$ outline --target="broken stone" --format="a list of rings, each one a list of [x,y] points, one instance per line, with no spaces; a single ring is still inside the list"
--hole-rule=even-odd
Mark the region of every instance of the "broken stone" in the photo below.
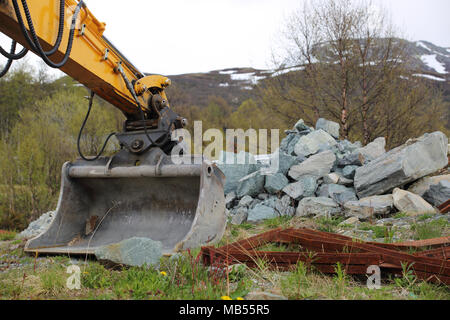
[[[356,169],[360,166],[352,165],[348,165],[344,167],[342,173],[343,171],[343,176],[348,179],[353,179],[355,174]]]
[[[289,176],[295,180],[299,180],[303,176],[310,175],[315,176],[318,178],[322,177],[328,174],[333,166],[336,158],[333,152],[328,150],[312,156],[303,162],[297,165],[292,166],[289,171]]]
[[[248,210],[244,207],[238,207],[232,215],[231,222],[231,224],[235,225],[239,225],[246,221],[248,216]]]
[[[299,200],[304,197],[309,197],[313,196],[317,188],[317,178],[313,176],[302,176],[297,182],[289,184],[285,187],[284,187],[282,191],[295,200]]]
[[[387,193],[394,188],[413,181],[436,171],[446,166],[448,162],[447,153],[448,138],[441,132],[437,131],[432,133],[425,134],[418,139],[408,140],[405,144],[393,149],[367,164],[357,169],[355,174],[354,183],[358,196],[363,197],[374,195]]]
[[[343,177],[339,177],[339,180],[337,184],[347,186],[353,186],[353,182],[354,183],[352,179],[348,179]]]
[[[162,257],[162,243],[148,238],[138,237],[134,237],[122,241],[118,243],[102,246],[95,250],[95,255],[97,259],[110,261],[119,264],[131,266],[158,265],[161,257]]]
[[[354,216],[351,217],[345,220],[338,224],[338,226],[352,225],[360,223],[359,222],[359,221],[358,217]]]
[[[328,197],[340,204],[343,204],[348,201],[357,201],[358,199],[355,193],[353,188],[348,188],[342,185],[334,184],[325,184],[320,187],[319,192],[319,196],[324,197]]]
[[[440,205],[449,199],[450,199],[450,181],[446,180],[443,180],[438,183],[430,186],[430,187],[425,193],[423,197],[424,199],[430,203],[435,206],[439,206]]]
[[[311,216],[320,215],[333,216],[339,213],[341,210],[339,206],[336,202],[329,198],[323,197],[306,197],[300,201],[296,211],[296,216]]]
[[[418,195],[423,197],[424,193],[429,189],[431,185],[437,184],[441,181],[445,180],[450,182],[450,174],[445,174],[447,175],[441,175],[429,177],[424,177],[413,183],[408,189],[408,191],[412,192]]]
[[[394,206],[401,212],[405,212],[410,214],[414,216],[419,214],[430,213],[435,213],[436,211],[432,206],[421,197],[413,193],[397,188],[395,188],[393,192],[393,198]]]
[[[328,133],[332,136],[337,139],[339,138],[339,134],[340,126],[338,123],[328,120],[327,120],[323,118],[319,118],[316,123],[316,130],[322,129],[323,130]]]
[[[338,161],[340,166],[353,165],[361,166],[379,157],[385,153],[385,146],[386,142],[384,137],[380,137],[363,147],[357,149],[350,154],[345,156],[342,160]]]
[[[237,190],[239,184],[239,180],[253,172],[255,172],[259,167],[256,163],[254,156],[249,153],[243,152],[236,154],[229,152],[221,152],[219,157],[220,161],[217,165],[224,174],[226,178],[224,188],[225,195],[231,192]]]
[[[257,204],[253,209],[249,210],[247,220],[249,222],[258,222],[262,220],[274,218],[278,217],[278,215],[274,209],[268,206],[261,204]]]
[[[226,208],[228,208],[228,209],[233,206],[233,204],[236,199],[236,194],[234,191],[227,194],[226,193],[225,200]]]
[[[256,171],[244,177],[239,180],[239,184],[236,193],[238,197],[242,197],[246,195],[249,195],[253,197],[256,196],[263,191],[265,179],[265,175],[261,175],[259,171]]]
[[[295,125],[294,126],[295,129],[299,132],[305,131],[306,130],[310,130],[309,126],[308,126],[305,124],[303,119],[299,119]]]
[[[272,194],[274,194],[280,191],[287,185],[288,185],[289,181],[285,176],[284,174],[280,173],[274,173],[276,174],[266,176],[265,183],[264,187],[266,191]]]
[[[265,200],[269,198],[269,194],[265,193],[260,193],[262,194],[258,194],[257,198],[261,200]]]
[[[37,219],[31,222],[28,227],[17,235],[18,238],[25,239],[30,239],[35,237],[46,231],[50,225],[53,220],[55,211],[50,211],[48,212],[43,214]]]
[[[246,195],[239,201],[238,206],[244,207],[248,207],[253,201],[253,198],[251,196],[247,195]]]
[[[297,159],[297,157],[295,156],[290,155],[283,152],[275,152],[271,157],[271,161],[277,161],[274,157],[278,157],[278,170],[277,172],[281,173],[284,175],[286,175],[288,171],[296,162],[300,162],[302,161],[301,159]]]
[[[323,177],[323,182],[326,184],[337,184],[339,180],[340,176],[338,174],[334,173],[329,173]]]
[[[301,155],[306,156],[314,154],[318,152],[320,148],[329,147],[336,145],[336,140],[329,134],[323,130],[319,129],[312,132],[305,136],[300,137],[294,148],[294,153],[297,155]]]
[[[381,216],[389,214],[393,211],[393,199],[392,195],[383,195],[379,196],[374,196],[363,198],[358,201],[347,201],[344,205],[345,216],[356,217],[363,220],[370,218],[374,216]]]
[[[291,206],[291,199],[288,195],[284,195],[281,199],[277,199],[275,206],[275,208],[281,216],[293,216],[295,213],[295,208]]]

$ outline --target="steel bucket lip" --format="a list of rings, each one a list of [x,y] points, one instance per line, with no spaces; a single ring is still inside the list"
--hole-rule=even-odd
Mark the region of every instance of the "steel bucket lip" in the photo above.
[[[177,166],[176,172],[181,175],[174,175],[173,172],[164,171],[165,166],[172,168],[170,164],[161,166],[159,174],[155,167],[147,164],[141,167],[145,169],[132,169],[135,167],[124,167],[125,170],[131,169],[135,172],[127,178],[140,178],[151,177],[155,178],[178,177],[191,177],[200,176],[200,189],[198,192],[197,207],[190,228],[183,239],[179,241],[171,248],[164,248],[163,253],[167,255],[189,247],[198,246],[205,244],[213,244],[221,239],[225,230],[226,224],[226,216],[223,189],[224,175],[214,164],[204,159],[201,165],[185,165]],[[66,243],[53,244],[45,243],[39,244],[40,241],[52,227],[57,228],[57,216],[62,215],[61,210],[61,204],[64,199],[65,185],[77,179],[84,179],[81,177],[69,177],[70,170],[80,168],[84,170],[88,170],[90,166],[86,165],[78,166],[79,160],[74,163],[66,162],[62,169],[62,181],[59,199],[54,220],[46,231],[34,238],[27,241],[24,251],[54,254],[52,253],[63,254],[67,253],[74,254],[93,254],[95,246],[89,247],[70,247]],[[90,176],[91,179],[95,177],[106,178],[117,178],[124,177],[124,175],[104,175],[105,167],[93,165],[91,169],[98,170],[103,167],[103,174]],[[185,167],[185,172],[178,170]],[[208,234],[214,232],[214,237]],[[142,176],[142,170],[145,172]],[[151,238],[151,234],[147,237]]]

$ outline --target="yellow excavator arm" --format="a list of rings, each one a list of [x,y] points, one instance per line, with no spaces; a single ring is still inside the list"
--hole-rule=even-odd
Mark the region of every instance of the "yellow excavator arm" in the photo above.
[[[59,69],[84,85],[122,111],[128,119],[134,120],[142,119],[138,104],[146,112],[153,108],[150,102],[153,94],[159,94],[168,106],[164,90],[170,83],[169,78],[159,75],[146,76],[140,71],[108,40],[103,35],[106,25],[98,20],[82,1],[68,0],[63,1],[47,0],[30,0],[26,1],[12,0],[0,0],[0,31],[19,43],[26,48],[42,56],[35,43],[26,39],[22,26],[26,28],[28,36],[33,41],[33,32],[43,51],[49,53],[61,35],[60,42],[54,53],[46,57],[52,62],[59,62],[64,59],[66,53],[69,53],[67,60]],[[135,91],[139,104],[123,80],[125,76],[131,84]],[[28,16],[33,23],[32,30],[27,20]],[[60,22],[62,9],[64,13],[64,21]],[[60,23],[64,24],[61,32]],[[71,47],[67,48],[70,41]],[[20,15],[16,14],[19,9]]]

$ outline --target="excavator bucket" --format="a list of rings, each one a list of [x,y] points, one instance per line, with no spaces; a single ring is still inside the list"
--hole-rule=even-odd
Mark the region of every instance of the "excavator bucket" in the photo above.
[[[225,203],[223,189],[224,175],[213,163],[193,156],[182,164],[174,164],[169,156],[158,148],[153,148],[143,156],[133,155],[123,150],[111,158],[101,158],[93,162],[81,160],[65,163],[62,169],[62,178],[61,191],[55,216],[47,231],[28,241],[24,251],[31,252],[63,254],[93,254],[96,248],[134,237],[144,237],[163,242],[163,254],[170,254],[188,248],[215,243],[222,238],[226,224]]]

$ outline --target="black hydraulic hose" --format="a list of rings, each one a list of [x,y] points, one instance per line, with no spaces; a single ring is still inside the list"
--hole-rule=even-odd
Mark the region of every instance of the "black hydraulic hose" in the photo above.
[[[0,78],[7,74],[12,64],[13,60],[12,58],[9,58],[4,68],[0,72]],[[14,55],[16,47],[16,42],[14,41],[12,41],[11,45],[10,54],[13,55]]]
[[[60,5],[59,24],[58,33],[57,38],[54,45],[52,49],[48,51],[43,52],[48,56],[52,55],[58,50],[62,40],[64,31],[65,8],[65,0],[60,0]]]
[[[93,91],[91,91],[88,110],[79,132],[77,140],[77,146],[78,152],[81,158],[86,161],[94,161],[98,159],[103,153],[110,138],[116,134],[115,132],[109,134],[104,143],[100,151],[95,157],[91,158],[86,158],[83,154],[80,147],[80,143],[82,132],[85,126],[90,114],[90,112],[92,108],[93,103],[93,99],[95,94]]]
[[[19,53],[15,54],[16,42],[17,41],[13,40],[12,41],[11,47],[14,46],[14,53],[11,49],[11,52],[8,52],[5,50],[0,46],[0,53],[5,57],[8,59],[14,60],[18,60],[22,58],[27,54],[28,50],[29,49],[23,48]]]
[[[23,34],[26,40],[32,48],[35,51],[39,54],[46,64],[53,68],[60,68],[67,62],[71,52],[75,30],[76,20],[79,14],[81,7],[84,6],[84,2],[82,0],[77,4],[72,20],[68,43],[66,51],[64,57],[58,64],[50,60],[45,52],[43,51],[36,33],[34,27],[26,0],[21,0],[23,6],[29,29],[31,34],[31,39],[26,28],[18,5],[17,0],[13,0],[13,5],[15,10],[16,16]]]

